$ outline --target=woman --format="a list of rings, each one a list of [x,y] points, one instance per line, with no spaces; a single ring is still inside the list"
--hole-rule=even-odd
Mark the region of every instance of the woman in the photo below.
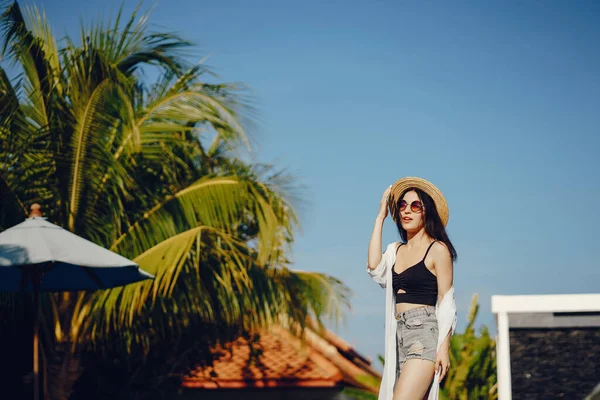
[[[449,357],[449,344],[457,323],[453,283],[453,263],[456,259],[456,252],[445,231],[449,215],[447,203],[441,192],[432,183],[420,178],[408,177],[399,180],[384,192],[369,245],[367,271],[376,282],[386,289],[385,362],[383,376],[378,400],[405,400],[438,399],[439,383],[445,376],[450,366]],[[389,243],[382,257],[382,225],[388,214],[388,208],[400,234],[401,242]]]

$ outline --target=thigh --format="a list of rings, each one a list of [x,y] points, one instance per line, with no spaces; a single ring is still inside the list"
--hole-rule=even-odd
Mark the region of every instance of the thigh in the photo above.
[[[394,392],[393,400],[422,400],[428,392],[433,380],[434,372],[434,363],[428,360],[415,358],[406,360],[402,367],[402,371],[396,385]]]

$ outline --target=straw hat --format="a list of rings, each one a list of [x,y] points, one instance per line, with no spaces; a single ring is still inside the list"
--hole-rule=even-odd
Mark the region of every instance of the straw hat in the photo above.
[[[410,188],[417,188],[428,194],[434,201],[437,211],[444,226],[447,225],[449,217],[449,209],[445,198],[439,189],[430,182],[424,179],[416,177],[405,177],[393,184],[390,193],[388,202],[391,214],[393,218],[397,215],[396,214],[400,197],[404,191]]]

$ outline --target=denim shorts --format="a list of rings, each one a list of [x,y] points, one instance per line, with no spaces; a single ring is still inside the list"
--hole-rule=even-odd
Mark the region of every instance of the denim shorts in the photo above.
[[[438,325],[434,306],[424,306],[401,313],[395,315],[397,322],[397,343],[396,350],[397,358],[396,379],[398,379],[401,370],[405,362],[410,359],[421,359],[428,360],[435,363],[436,359],[438,336]]]

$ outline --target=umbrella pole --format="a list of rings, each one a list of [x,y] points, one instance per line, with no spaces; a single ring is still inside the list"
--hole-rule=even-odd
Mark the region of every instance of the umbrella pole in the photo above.
[[[40,306],[39,297],[43,272],[42,268],[36,267],[31,272],[30,277],[33,291],[34,313],[33,342],[33,396],[34,400],[39,400],[39,346],[39,336],[40,314]]]
[[[34,299],[35,315],[33,335],[33,366],[34,400],[39,400],[39,293],[38,288],[34,288]]]

